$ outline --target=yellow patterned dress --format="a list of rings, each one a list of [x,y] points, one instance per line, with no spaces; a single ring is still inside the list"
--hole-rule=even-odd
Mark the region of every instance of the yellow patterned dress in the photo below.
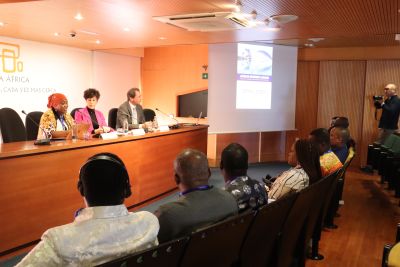
[[[38,131],[38,134],[37,139],[41,139],[46,138],[46,135],[43,133],[42,128],[46,133],[47,134],[60,129],[60,125],[57,125],[57,123],[60,124],[60,122],[56,117],[52,109],[50,109],[43,113],[41,117],[40,122],[40,127]],[[69,130],[72,129],[72,125],[74,125],[74,120],[70,114],[66,113],[64,116],[65,123],[65,127]]]
[[[333,150],[330,150],[328,151],[320,157],[320,161],[322,176],[325,177],[332,173],[333,173],[341,168],[343,165],[340,161],[338,157],[331,151]]]

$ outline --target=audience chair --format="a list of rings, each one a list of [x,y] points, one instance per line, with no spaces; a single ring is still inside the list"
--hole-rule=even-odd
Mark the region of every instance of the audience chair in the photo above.
[[[382,263],[382,267],[400,266],[400,224],[398,224],[397,227],[396,239],[395,240],[396,244],[394,245],[389,244],[385,244],[383,250]]]
[[[302,253],[299,258],[299,266],[305,266],[305,261],[309,251],[309,241],[313,239],[314,231],[321,228],[321,221],[320,217],[323,212],[324,207],[326,202],[329,201],[329,191],[334,190],[332,184],[333,186],[337,174],[333,173],[314,184],[317,192],[313,201],[310,208],[310,211],[306,219],[305,233],[300,241],[299,245],[302,251]],[[318,247],[319,243],[311,243]],[[311,251],[313,248],[311,245]]]
[[[345,176],[347,169],[351,163],[354,158],[355,154],[355,152],[353,149],[349,150],[349,154],[345,162],[343,167],[341,169],[338,174],[337,184],[335,189],[334,190],[327,212],[326,216],[325,225],[328,228],[332,229],[336,229],[337,227],[338,226],[334,224],[334,219],[336,214],[337,214],[339,207],[339,202],[342,198],[342,195],[344,187],[344,182]]]
[[[229,267],[237,263],[239,256],[240,248],[248,228],[254,217],[254,212],[250,211],[243,214],[239,215],[201,230],[192,234],[181,262],[181,267],[206,267],[208,266]]]
[[[114,129],[116,129],[117,117],[118,108],[113,108],[109,110],[108,119],[108,126]]]
[[[308,216],[313,203],[318,195],[319,186],[317,182],[304,189],[300,192],[293,205],[283,226],[282,234],[279,242],[276,260],[276,263],[270,266],[285,267],[289,267],[301,257],[302,253],[302,246],[299,246],[304,237],[305,231],[305,225],[307,216]]]
[[[293,193],[269,204],[262,207],[258,210],[245,238],[240,253],[240,266],[243,267],[266,266],[272,266],[274,256],[276,255],[277,244],[282,228],[291,208],[299,193]]]
[[[167,242],[155,247],[118,259],[100,265],[98,266],[105,267],[135,267],[133,266],[148,267],[158,266],[173,267],[178,266],[186,245],[189,239],[189,237],[182,238]]]
[[[36,111],[28,113],[25,119],[26,130],[27,140],[36,140],[37,138],[39,125],[41,117],[43,113],[44,112],[39,111]]]
[[[83,108],[74,108],[70,113],[70,114],[75,120],[75,113],[79,110]]]
[[[27,139],[26,130],[22,120],[18,114],[17,112],[10,108],[4,108],[0,109],[0,128],[2,136],[3,142],[6,143],[21,141],[26,141]]]
[[[156,116],[155,111],[151,109],[143,109],[143,111],[146,123],[148,121],[153,121],[155,116]]]
[[[309,257],[314,260],[320,260],[325,259],[323,255],[319,254],[319,242],[321,238],[321,236],[322,230],[325,224],[326,219],[325,218],[327,213],[335,190],[337,186],[337,183],[339,175],[340,175],[344,168],[341,168],[341,169],[332,174],[328,176],[331,181],[329,189],[326,194],[321,211],[320,212],[316,225],[315,225],[312,237],[312,243],[311,254]]]

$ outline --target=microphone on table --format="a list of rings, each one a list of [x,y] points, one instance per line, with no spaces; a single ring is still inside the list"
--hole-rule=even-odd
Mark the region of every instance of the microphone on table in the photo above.
[[[44,139],[35,140],[34,143],[36,145],[50,145],[50,141],[51,139],[46,131],[35,121],[29,116],[28,115],[24,110],[20,111],[32,122],[46,135],[46,138]]]
[[[180,128],[179,123],[179,121],[173,117],[171,117],[166,113],[157,108],[156,107],[156,111],[158,111],[169,118],[172,118],[176,123],[176,124],[168,126],[171,129],[176,129]]]

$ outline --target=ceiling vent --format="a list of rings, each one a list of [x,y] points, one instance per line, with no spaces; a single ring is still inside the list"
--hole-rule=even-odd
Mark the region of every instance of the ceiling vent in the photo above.
[[[217,31],[221,31],[241,29],[248,27],[251,27],[247,19],[235,13],[231,12],[217,12],[213,13],[209,13],[187,14],[171,16],[152,17],[156,20],[164,23],[169,24],[185,29],[189,31],[200,31],[204,32]]]

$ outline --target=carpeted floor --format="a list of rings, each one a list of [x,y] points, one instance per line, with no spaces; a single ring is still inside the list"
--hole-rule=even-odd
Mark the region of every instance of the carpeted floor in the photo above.
[[[290,167],[285,163],[268,163],[264,164],[253,164],[249,166],[248,175],[252,178],[260,181],[264,177],[268,174],[272,177],[276,176],[283,171],[288,169]],[[178,197],[178,193],[174,193],[167,196],[140,209],[141,210],[145,210],[150,212],[154,212],[160,205],[176,200]],[[220,188],[224,188],[224,181],[220,171],[218,168],[212,168],[211,173],[210,184],[216,187]],[[4,261],[0,261],[0,267],[10,267],[16,265],[27,253],[23,253],[12,258]]]

